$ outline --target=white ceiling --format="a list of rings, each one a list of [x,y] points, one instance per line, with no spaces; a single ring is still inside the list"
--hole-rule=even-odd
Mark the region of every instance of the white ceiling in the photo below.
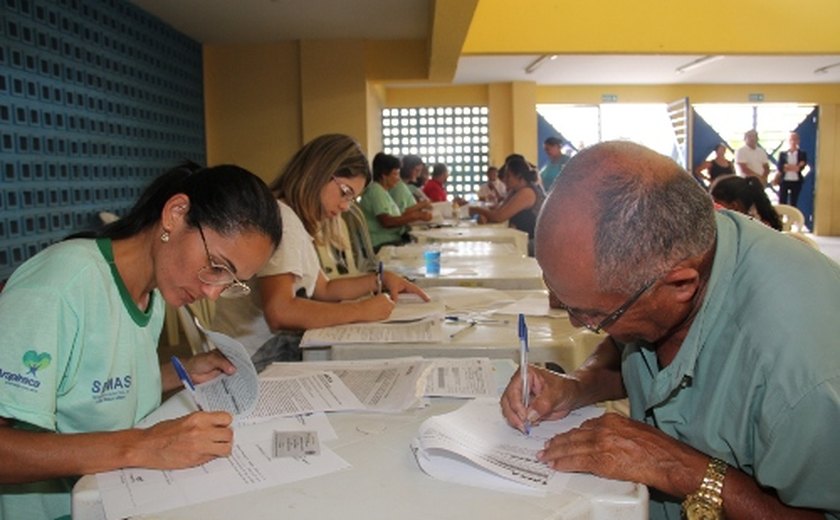
[[[304,39],[411,39],[426,38],[430,30],[430,11],[433,0],[130,0],[136,5],[159,18],[181,32],[202,43],[246,43]],[[806,56],[729,56],[678,75],[675,69],[702,56],[696,55],[560,55],[554,60],[546,61],[531,75],[523,69],[540,56],[532,55],[502,56],[468,56],[460,58],[453,84],[464,84],[518,81],[533,81],[540,85],[567,85],[711,84],[840,83],[840,55]],[[814,74],[817,68],[839,64],[824,74]]]

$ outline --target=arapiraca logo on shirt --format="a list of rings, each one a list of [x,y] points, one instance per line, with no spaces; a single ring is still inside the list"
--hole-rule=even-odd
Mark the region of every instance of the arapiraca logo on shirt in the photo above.
[[[28,368],[31,375],[37,377],[37,371],[46,368],[51,363],[51,357],[47,352],[38,353],[31,349],[24,354],[22,360],[24,365]]]

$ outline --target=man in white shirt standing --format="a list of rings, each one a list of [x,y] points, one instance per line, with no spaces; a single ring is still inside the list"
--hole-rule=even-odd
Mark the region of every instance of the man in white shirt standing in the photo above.
[[[743,177],[754,176],[759,178],[766,187],[770,170],[769,165],[769,160],[766,152],[758,144],[758,136],[755,129],[746,132],[744,136],[745,141],[745,145],[736,151],[735,161],[737,165],[737,171],[739,175]]]

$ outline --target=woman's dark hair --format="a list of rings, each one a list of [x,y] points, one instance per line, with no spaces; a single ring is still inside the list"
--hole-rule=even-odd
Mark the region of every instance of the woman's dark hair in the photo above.
[[[389,174],[396,169],[400,169],[400,160],[395,156],[379,152],[374,157],[372,164],[373,181],[379,182],[385,176]]]
[[[404,180],[409,180],[411,177],[415,168],[420,165],[424,164],[422,159],[418,156],[414,155],[406,155],[402,157],[401,164],[400,177]]]
[[[128,214],[104,227],[92,236],[119,239],[131,237],[158,223],[165,204],[175,194],[184,194],[191,200],[185,218],[186,223],[193,228],[199,226],[211,229],[220,234],[229,236],[247,231],[255,231],[268,237],[276,247],[280,243],[282,229],[277,204],[271,192],[262,180],[243,168],[233,165],[222,165],[204,168],[190,161],[176,167],[159,176],[146,188]]]
[[[505,175],[513,175],[517,177],[522,178],[528,182],[531,183],[535,182],[537,178],[537,173],[524,158],[518,157],[512,157],[505,163]]]
[[[748,212],[754,205],[761,220],[774,229],[782,231],[782,222],[764,191],[764,186],[757,177],[741,177],[734,175],[727,175],[716,180],[711,187],[710,193],[714,200],[726,203],[739,202],[744,212]]]

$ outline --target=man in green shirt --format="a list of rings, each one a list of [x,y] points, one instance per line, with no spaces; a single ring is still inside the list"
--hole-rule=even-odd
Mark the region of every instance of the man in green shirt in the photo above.
[[[691,177],[668,158],[630,142],[609,142],[586,149],[570,161],[541,214],[536,234],[537,256],[547,283],[575,325],[608,333],[593,355],[571,375],[558,375],[529,368],[530,407],[523,406],[520,374],[515,375],[502,398],[502,410],[512,426],[525,430],[525,423],[561,418],[576,407],[629,396],[632,419],[609,413],[552,439],[537,456],[556,470],[589,472],[605,477],[639,482],[651,487],[650,517],[680,519],[682,509],[688,518],[840,518],[837,470],[840,465],[840,321],[833,317],[840,306],[840,267],[819,252],[742,215],[727,211],[715,212],[709,198]]]

